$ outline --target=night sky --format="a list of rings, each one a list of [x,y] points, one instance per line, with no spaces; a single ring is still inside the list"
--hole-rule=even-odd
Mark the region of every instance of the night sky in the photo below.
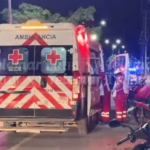
[[[138,57],[137,52],[139,52],[139,39],[142,27],[141,8],[140,4],[141,6],[140,0],[12,0],[12,6],[13,8],[17,8],[19,4],[23,3],[21,2],[28,3],[38,5],[44,8],[50,9],[52,13],[60,13],[63,15],[68,15],[68,12],[73,11],[74,11],[79,7],[87,7],[91,5],[95,6],[96,10],[97,8],[97,12],[95,15],[95,23],[96,23],[102,19],[106,19],[108,23],[106,28],[104,29],[103,34],[103,39],[108,37],[114,40],[117,38],[121,38],[123,42],[126,46],[127,47],[127,51],[131,52],[132,54]],[[0,12],[3,8],[7,7],[7,0],[0,0]],[[0,20],[1,23],[3,21],[1,20]]]

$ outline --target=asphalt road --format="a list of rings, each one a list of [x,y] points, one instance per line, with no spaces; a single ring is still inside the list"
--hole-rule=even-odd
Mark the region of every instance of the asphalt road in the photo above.
[[[107,126],[102,126],[98,125],[92,133],[85,137],[80,137],[75,131],[59,134],[61,133],[47,133],[35,134],[15,133],[8,133],[10,134],[4,133],[0,133],[0,150],[51,150],[80,150],[78,149],[85,150],[132,150],[133,145],[128,142],[123,145],[118,147],[116,146],[116,142],[120,139],[121,139],[128,133],[128,129],[119,128],[111,129]]]
[[[134,145],[128,142],[120,146],[116,146],[117,141],[118,141],[128,134],[128,129],[122,128],[118,128],[112,129],[110,128],[106,125],[97,125],[93,132],[88,135],[84,137],[80,137],[76,131],[72,131],[65,133],[60,134],[58,133],[46,133],[36,134],[16,133],[9,133],[9,134],[4,132],[0,133],[0,150],[51,150],[132,150],[135,144]],[[113,110],[115,107],[113,101],[112,102],[111,106]],[[134,123],[135,122],[131,123],[134,124]]]

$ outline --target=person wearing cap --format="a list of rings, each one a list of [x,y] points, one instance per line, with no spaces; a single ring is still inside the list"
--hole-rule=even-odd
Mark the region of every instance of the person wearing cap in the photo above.
[[[128,82],[125,78],[125,76],[121,69],[117,69],[114,73],[116,79],[113,90],[112,91],[113,96],[115,101],[116,109],[116,116],[118,121],[122,122],[126,122],[127,120],[127,100],[129,92],[129,87]]]
[[[101,88],[100,92],[101,90],[102,102],[103,100],[102,104],[103,104],[101,116],[103,122],[108,123],[110,122],[110,118],[111,104],[111,93],[108,82],[107,75],[103,72],[101,72],[101,84],[100,88]]]

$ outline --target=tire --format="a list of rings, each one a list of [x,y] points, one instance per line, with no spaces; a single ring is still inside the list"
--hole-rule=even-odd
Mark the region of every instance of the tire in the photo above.
[[[144,117],[149,120],[150,120],[150,112],[146,110],[144,110],[143,114],[144,112]]]
[[[138,144],[140,145],[136,145],[133,149],[134,150],[148,150],[150,148],[145,144]]]
[[[79,135],[84,136],[88,134],[89,134],[90,130],[90,122],[88,118],[84,118],[86,119],[82,119],[78,121],[78,131]]]
[[[96,115],[95,119],[96,117],[95,123],[98,124],[100,120],[100,115],[101,117],[100,112],[98,112],[94,115]]]
[[[142,108],[136,107],[133,113],[135,120],[136,121],[138,125],[140,125],[144,122],[145,118],[144,116],[144,112]]]

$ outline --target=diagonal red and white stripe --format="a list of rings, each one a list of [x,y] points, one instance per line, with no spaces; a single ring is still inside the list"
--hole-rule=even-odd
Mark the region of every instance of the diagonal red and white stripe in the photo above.
[[[51,108],[60,109],[71,109],[72,91],[72,84],[71,79],[70,77],[68,81],[68,77],[63,77],[61,78],[65,80],[60,80],[59,78],[55,77],[47,77],[48,84],[47,85],[46,89],[42,88],[40,84],[41,78],[40,76],[36,77],[30,76],[24,77],[26,76],[21,77],[15,76],[11,77],[1,76],[0,79],[0,90],[3,91],[29,91],[32,93],[28,94],[0,94],[0,108],[4,108],[11,109],[15,108],[30,109],[53,109]],[[62,103],[60,98],[64,98],[69,99],[66,102],[62,99]],[[53,89],[53,91],[49,91],[48,89]]]

